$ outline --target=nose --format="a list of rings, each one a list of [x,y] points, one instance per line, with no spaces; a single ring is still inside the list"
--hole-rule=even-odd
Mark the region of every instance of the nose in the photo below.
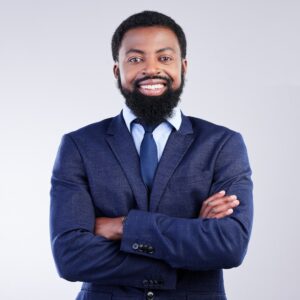
[[[153,59],[148,59],[146,62],[142,71],[142,75],[151,76],[157,75],[161,74],[161,70],[157,61]]]

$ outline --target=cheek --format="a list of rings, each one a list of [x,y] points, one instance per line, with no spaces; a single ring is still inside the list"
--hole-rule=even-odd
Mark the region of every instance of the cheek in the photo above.
[[[172,87],[176,89],[179,88],[180,84],[181,86],[181,74],[176,74],[176,76],[173,76],[173,81],[174,79],[172,86]]]
[[[169,76],[171,76],[173,80],[173,82],[172,87],[174,88],[178,88],[180,86],[181,82],[181,78],[182,68],[180,64],[177,65],[173,67],[173,68],[169,70]]]
[[[120,73],[119,77],[120,75],[122,85],[127,85],[127,86],[131,84],[132,84],[132,81],[133,83],[135,77],[135,73],[130,70],[122,69],[121,68]]]
[[[128,79],[126,73],[120,72],[119,75],[120,81],[123,87],[128,87]]]

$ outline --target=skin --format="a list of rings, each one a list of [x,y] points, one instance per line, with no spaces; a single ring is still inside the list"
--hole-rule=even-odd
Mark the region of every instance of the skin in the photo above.
[[[217,218],[217,219],[225,217],[233,213],[233,208],[237,207],[240,203],[240,201],[238,200],[236,195],[225,195],[226,191],[220,191],[220,192],[213,195],[204,201],[202,204],[201,211],[200,209],[199,216],[201,218]]]
[[[144,28],[138,28],[130,30],[125,34],[119,51],[119,61],[114,64],[114,74],[117,79],[120,75],[122,87],[130,91],[133,91],[134,81],[142,79],[146,76],[152,76],[157,75],[167,77],[172,80],[171,88],[176,89],[181,85],[181,69],[185,75],[186,74],[187,68],[187,60],[182,58],[179,44],[176,35],[170,29],[162,27],[148,27]],[[140,92],[148,95],[160,95],[166,90],[165,86],[157,91],[142,89],[140,89]],[[164,85],[164,81],[156,79],[157,80],[148,80],[141,83],[141,85],[151,85],[159,83]]]
[[[157,26],[152,27],[130,29],[124,36],[119,52],[119,60],[114,64],[113,71],[116,79],[120,76],[122,87],[130,91],[133,91],[135,81],[142,79],[146,76],[152,76],[157,75],[170,78],[172,82],[172,88],[177,89],[181,83],[181,71],[185,76],[187,69],[187,60],[181,57],[180,47],[176,35],[170,29]],[[226,195],[225,191],[221,191],[204,200],[198,218],[216,218],[218,219],[226,217],[233,213],[233,209],[237,207],[240,203],[236,195]],[[123,233],[123,224],[124,216],[114,218],[102,217],[96,218],[94,233],[110,240],[121,240]],[[141,80],[139,88],[140,92],[150,96],[162,94],[165,90],[164,80],[159,79]]]

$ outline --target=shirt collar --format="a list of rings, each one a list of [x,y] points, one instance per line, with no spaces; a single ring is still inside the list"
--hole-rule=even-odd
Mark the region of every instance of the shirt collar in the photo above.
[[[166,121],[169,123],[178,131],[181,125],[182,120],[181,111],[179,107],[178,106],[173,109],[173,113],[172,116],[167,118]],[[123,108],[122,113],[127,127],[130,132],[131,132],[131,123],[137,118],[130,108],[126,105],[124,105]]]

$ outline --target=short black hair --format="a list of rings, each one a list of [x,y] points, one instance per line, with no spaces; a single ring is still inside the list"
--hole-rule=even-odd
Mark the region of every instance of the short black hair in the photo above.
[[[125,33],[131,29],[142,27],[162,26],[168,28],[174,32],[177,37],[179,44],[181,52],[181,57],[184,58],[186,57],[186,38],[184,33],[182,29],[173,19],[168,16],[158,12],[154,11],[144,11],[139,13],[132,15],[126,19],[120,24],[116,30],[113,35],[111,44],[112,50],[112,54],[114,62],[118,61],[119,50]]]

